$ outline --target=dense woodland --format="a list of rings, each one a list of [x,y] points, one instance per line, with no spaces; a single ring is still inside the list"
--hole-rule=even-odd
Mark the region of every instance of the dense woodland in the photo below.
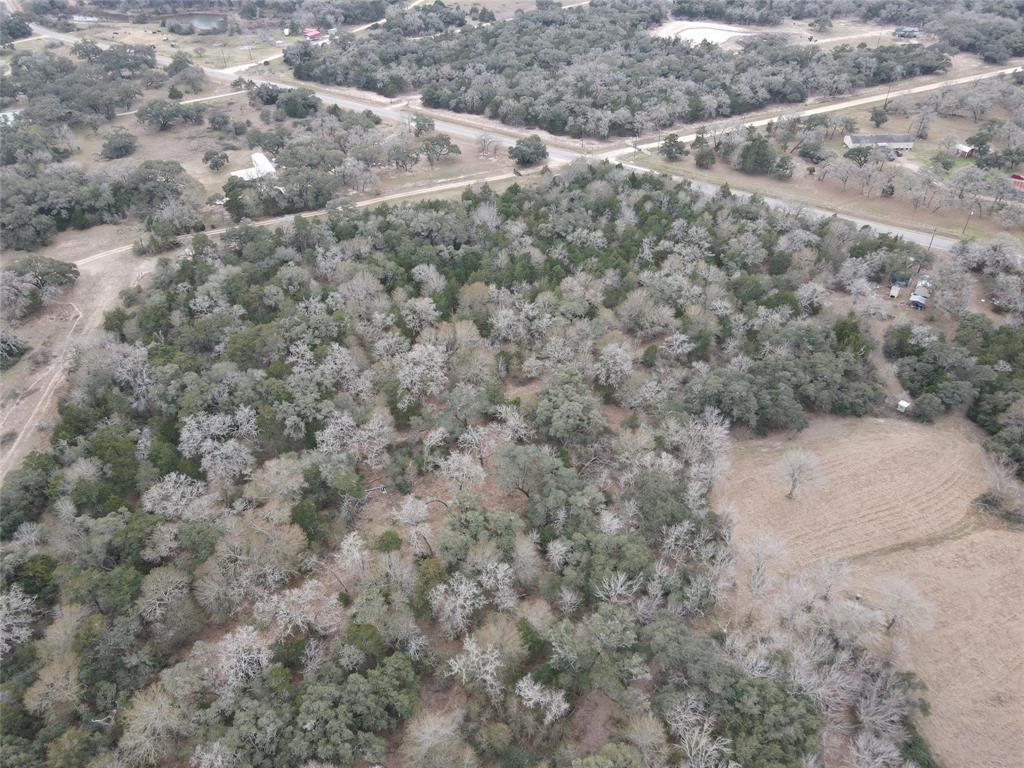
[[[300,43],[288,48],[285,59],[299,78],[329,84],[351,85],[389,95],[421,90],[425,105],[490,116],[513,125],[535,127],[571,136],[625,136],[669,126],[681,120],[700,121],[747,112],[772,103],[800,103],[811,94],[840,95],[856,88],[944,70],[951,64],[941,51],[921,46],[839,47],[824,52],[813,47],[789,45],[775,36],[756,37],[745,43],[742,53],[734,54],[710,44],[695,45],[651,36],[648,29],[666,18],[661,4],[639,0],[601,1],[582,9],[564,10],[549,5],[506,21],[413,40],[387,28],[363,38],[343,37],[326,47]]]
[[[183,259],[162,262],[149,289],[131,289],[105,320],[106,338],[81,350],[48,452],[32,454],[3,485],[3,766],[264,766],[379,762],[393,749],[407,766],[489,765],[649,768],[666,765],[801,766],[844,753],[858,766],[934,765],[913,724],[923,692],[892,664],[889,650],[914,628],[911,594],[894,589],[890,601],[870,606],[847,597],[842,570],[823,568],[786,580],[766,575],[770,550],[733,551],[729,519],[709,510],[708,489],[725,466],[730,424],[764,431],[801,429],[810,413],[869,414],[881,407],[882,392],[866,353],[872,342],[856,318],[824,311],[827,295],[905,273],[927,253],[836,220],[812,221],[721,193],[710,199],[650,175],[580,164],[527,189],[467,191],[460,201],[341,211],[272,231],[242,223],[217,243],[197,234]],[[966,315],[956,340],[972,352],[976,393],[927,380],[919,387],[1007,430],[1003,415],[1021,407],[1020,381],[988,357],[1021,364],[1010,333]],[[606,744],[589,755],[570,739],[579,707],[596,696],[606,696],[620,714]],[[712,610],[738,589],[750,605],[720,632]],[[904,346],[886,343],[907,376],[927,344],[917,332]],[[980,272],[1003,269],[978,246],[962,255]]]

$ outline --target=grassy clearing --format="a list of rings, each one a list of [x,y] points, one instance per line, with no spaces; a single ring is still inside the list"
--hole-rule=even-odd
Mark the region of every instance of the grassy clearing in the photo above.
[[[142,24],[104,22],[83,24],[79,35],[86,39],[109,43],[124,43],[153,45],[160,56],[171,57],[178,51],[185,51],[196,64],[213,68],[223,68],[249,63],[257,63],[263,58],[280,53],[281,49],[274,45],[274,40],[281,39],[283,30],[276,27],[235,35],[224,34],[204,35],[182,35],[170,33],[157,22]],[[294,42],[293,37],[285,42]]]

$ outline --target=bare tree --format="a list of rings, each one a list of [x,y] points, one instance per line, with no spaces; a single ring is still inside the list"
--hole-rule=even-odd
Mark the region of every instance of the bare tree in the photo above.
[[[123,718],[124,732],[119,742],[118,751],[119,762],[129,766],[148,766],[155,765],[166,759],[173,748],[188,731],[188,723],[184,713],[160,684],[156,683],[137,693]]]
[[[402,755],[404,763],[412,768],[466,768],[477,764],[471,748],[465,744],[460,732],[460,728],[464,714],[461,709],[448,712],[422,711],[409,722],[402,743]]]
[[[34,599],[22,591],[21,587],[15,585],[11,589],[0,594],[0,659],[4,658],[14,647],[29,639],[32,634],[32,626],[35,615],[35,606]]]
[[[467,638],[464,644],[464,653],[449,660],[449,674],[458,677],[463,685],[478,684],[493,701],[497,701],[504,687],[500,677],[503,665],[499,651],[494,647],[481,648],[473,638]]]
[[[519,680],[516,685],[516,693],[526,707],[533,709],[538,709],[543,713],[545,727],[566,715],[570,709],[565,694],[562,690],[545,686],[533,680],[531,676],[527,675]]]
[[[779,471],[788,489],[786,497],[793,500],[799,488],[805,488],[821,481],[823,472],[820,460],[813,454],[803,449],[792,449],[785,453],[779,463]]]

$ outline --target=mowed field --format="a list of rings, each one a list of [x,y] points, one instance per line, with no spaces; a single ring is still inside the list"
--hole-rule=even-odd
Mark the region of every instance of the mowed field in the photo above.
[[[933,607],[934,626],[915,635],[901,652],[900,665],[915,671],[927,685],[932,714],[919,725],[946,767],[1008,768],[1021,765],[1024,754],[1024,607],[1020,598],[1024,585],[1024,535],[973,509],[970,502],[988,486],[987,463],[979,431],[962,417],[948,417],[934,425],[921,425],[902,418],[818,419],[803,433],[739,440],[734,446],[732,468],[713,496],[716,508],[734,507],[737,547],[767,533],[786,542],[789,568],[796,569],[824,560],[846,560],[852,564],[856,588],[869,603],[888,579],[909,581]],[[795,448],[808,450],[820,459],[824,475],[816,485],[799,490],[795,499],[787,500],[777,465],[785,452]]]

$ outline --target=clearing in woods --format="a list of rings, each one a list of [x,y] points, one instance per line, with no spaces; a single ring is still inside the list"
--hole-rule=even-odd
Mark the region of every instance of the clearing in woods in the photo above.
[[[808,429],[792,438],[782,435],[737,441],[730,470],[714,494],[716,509],[735,508],[735,540],[740,547],[758,535],[770,534],[785,541],[792,569],[824,560],[848,560],[854,567],[854,584],[868,601],[886,579],[894,577],[910,582],[934,608],[934,628],[912,637],[900,662],[927,683],[932,715],[922,719],[919,726],[945,764],[994,768],[1014,765],[1011,756],[1024,754],[1024,670],[1019,652],[1024,645],[1024,616],[1019,597],[1024,581],[1024,535],[972,509],[971,502],[987,485],[988,472],[980,432],[961,417],[947,417],[935,425],[921,425],[902,418],[816,419]],[[822,479],[789,500],[777,466],[786,451],[798,448],[814,453],[822,464]]]

